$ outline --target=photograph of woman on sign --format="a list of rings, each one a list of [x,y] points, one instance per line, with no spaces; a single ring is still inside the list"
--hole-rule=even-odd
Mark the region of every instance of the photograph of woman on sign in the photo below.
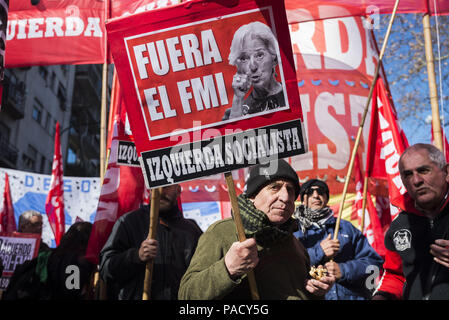
[[[280,59],[277,54],[279,52],[277,40],[271,30],[266,24],[259,22],[253,22],[242,26],[235,33],[231,45],[229,57],[229,64],[237,67],[237,72],[233,78],[232,87],[234,91],[234,95],[232,103],[232,107],[226,110],[222,120],[237,118],[247,115],[270,110],[285,106],[285,100],[282,83],[276,80],[276,73],[275,69]],[[245,97],[252,87],[252,90],[245,100]]]

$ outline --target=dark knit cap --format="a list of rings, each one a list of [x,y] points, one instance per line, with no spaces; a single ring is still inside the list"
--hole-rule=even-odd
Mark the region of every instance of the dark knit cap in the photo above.
[[[284,179],[288,180],[292,182],[295,188],[295,199],[298,197],[300,189],[299,178],[294,170],[284,159],[279,159],[274,161],[263,164],[258,164],[252,167],[248,178],[246,182],[246,193],[248,197],[254,196],[264,187],[271,182],[280,179]]]
[[[303,201],[304,195],[307,190],[313,186],[318,186],[324,189],[327,195],[328,200],[329,198],[329,190],[328,186],[324,181],[316,179],[312,179],[310,180],[309,180],[302,185],[300,191],[300,197],[301,201]]]

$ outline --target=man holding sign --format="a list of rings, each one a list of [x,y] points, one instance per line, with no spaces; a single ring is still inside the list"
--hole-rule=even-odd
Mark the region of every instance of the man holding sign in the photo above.
[[[261,165],[257,165],[252,168],[246,184],[246,192],[238,197],[239,208],[247,240],[238,243],[234,222],[231,218],[219,221],[210,226],[199,240],[198,247],[184,276],[181,281],[179,292],[179,299],[251,299],[246,273],[253,269],[261,299],[313,299],[323,296],[335,282],[334,276],[325,276],[319,280],[309,279],[308,274],[310,267],[309,258],[306,250],[293,235],[298,226],[292,217],[295,207],[294,201],[299,194],[299,181],[296,173],[286,161],[281,159]]]
[[[121,300],[141,300],[144,283],[145,265],[150,259],[154,259],[154,274],[152,275],[151,300],[171,300],[176,299],[180,280],[186,269],[195,250],[198,239],[202,232],[194,223],[184,218],[178,207],[178,200],[181,190],[179,185],[173,185],[162,188],[159,209],[159,216],[160,220],[157,229],[156,239],[147,239],[150,221],[148,205],[124,215],[118,219],[114,226],[110,236],[100,254],[100,274],[109,288],[114,286],[119,290],[117,298]]]

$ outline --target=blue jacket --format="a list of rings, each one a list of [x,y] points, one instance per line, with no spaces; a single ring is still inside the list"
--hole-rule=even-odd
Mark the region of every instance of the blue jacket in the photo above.
[[[366,279],[373,274],[373,269],[366,269],[371,265],[376,266],[380,269],[383,263],[383,259],[378,255],[368,242],[365,236],[349,222],[342,219],[340,222],[340,228],[338,234],[338,239],[340,243],[340,251],[333,260],[339,265],[342,276],[325,296],[326,300],[360,300],[367,299],[372,295],[365,283]],[[309,228],[304,236],[301,229],[294,234],[307,249],[310,257],[310,264],[313,266],[324,265],[327,261],[320,244],[330,233],[333,238],[336,221],[336,217],[330,216],[322,228],[314,225]]]

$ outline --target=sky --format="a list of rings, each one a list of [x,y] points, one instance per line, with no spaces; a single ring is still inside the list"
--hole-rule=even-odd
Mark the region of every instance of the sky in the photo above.
[[[422,15],[414,14],[401,14],[399,18],[395,19],[383,60],[383,64],[386,71],[391,93],[401,126],[404,130],[410,145],[419,142],[430,143],[430,133],[431,127],[430,123],[431,115],[427,69],[425,61],[424,45],[417,45],[424,42],[423,38]],[[449,106],[449,57],[441,61],[441,65],[435,59],[435,72],[439,99],[440,115],[444,123],[449,122],[449,114],[447,110]],[[448,47],[449,32],[447,26],[449,22],[449,16],[430,17],[432,29],[434,58],[449,56]],[[377,27],[374,31],[379,48],[381,48],[390,17],[390,15],[382,16]],[[409,74],[417,62],[418,58],[423,59],[420,72]],[[401,100],[407,94],[416,98],[416,106],[411,102],[405,103]],[[440,47],[438,51],[437,35],[440,39]],[[440,74],[443,80],[440,88]],[[438,23],[438,35],[435,27]],[[445,126],[445,130],[449,130],[449,126]]]

